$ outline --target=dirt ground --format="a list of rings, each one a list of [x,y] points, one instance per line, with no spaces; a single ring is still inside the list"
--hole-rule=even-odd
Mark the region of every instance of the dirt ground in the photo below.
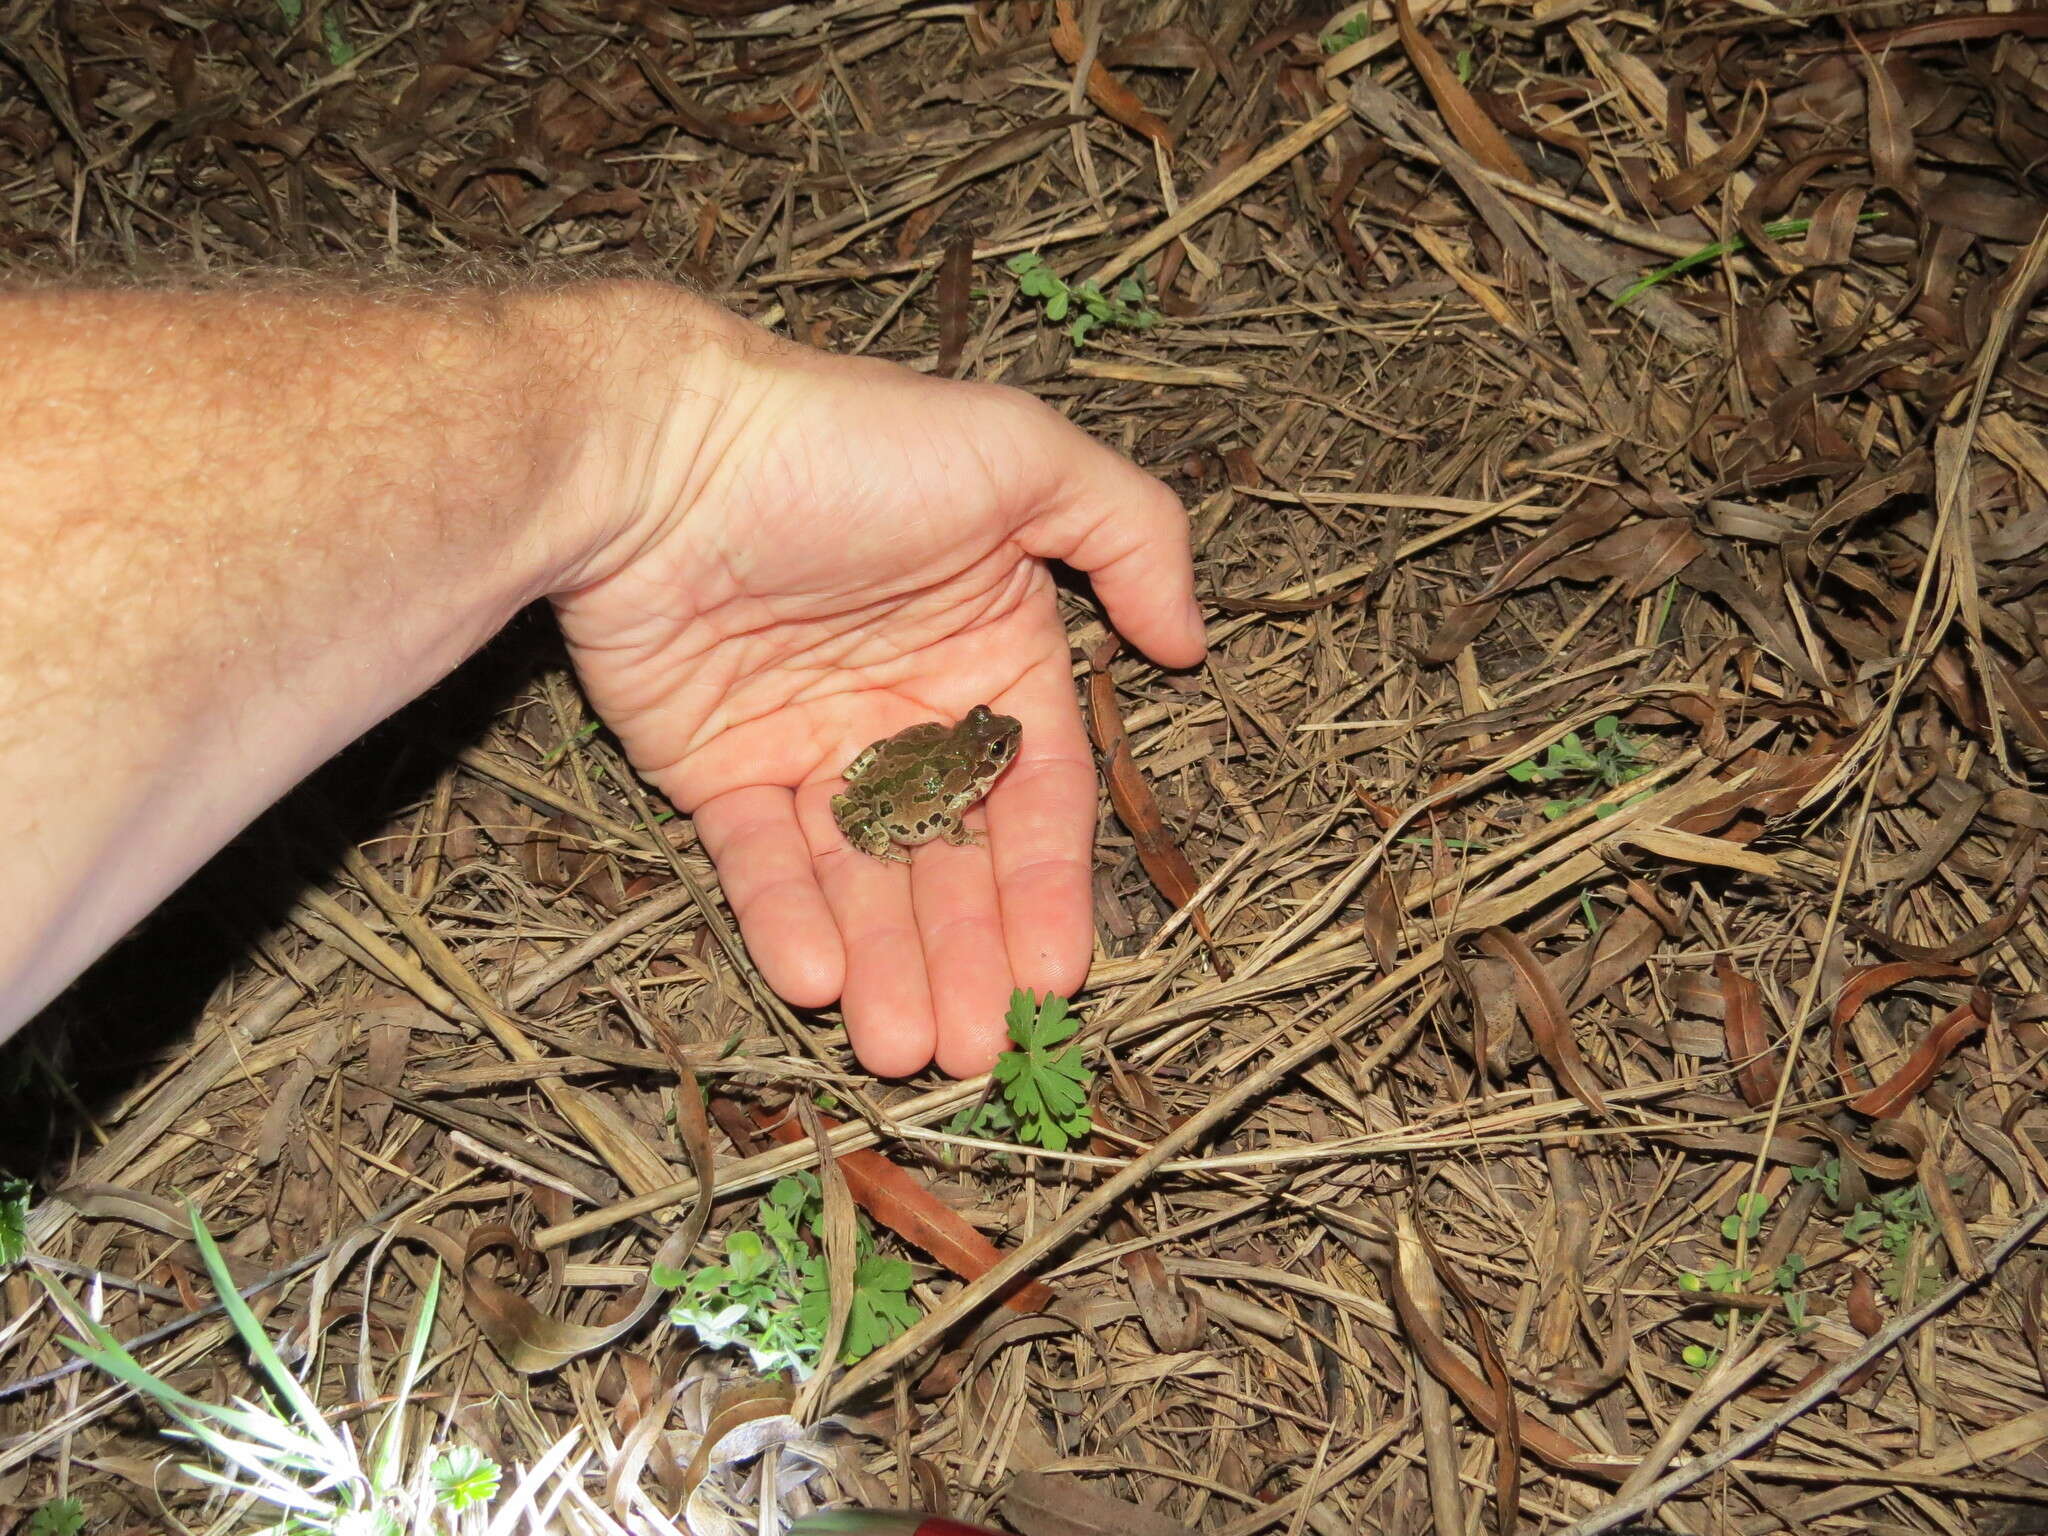
[[[2048,18],[2004,5],[1687,3],[1629,11],[1589,0],[1290,8],[1284,1],[222,0],[102,5],[0,0],[0,274],[222,280],[244,270],[616,266],[673,275],[808,343],[1031,390],[1170,481],[1190,509],[1214,663],[1170,677],[1117,650],[1081,585],[1064,596],[1105,779],[1096,882],[1100,959],[1079,1011],[1095,1128],[1066,1147],[1012,1151],[988,1083],[864,1079],[830,1015],[790,1015],[752,974],[690,827],[643,798],[536,615],[269,815],[0,1059],[0,1164],[30,1182],[26,1262],[0,1276],[0,1531],[131,1531],[256,1529],[276,1522],[179,1471],[163,1413],[71,1357],[54,1281],[166,1382],[218,1404],[256,1390],[187,1222],[189,1199],[323,1414],[364,1440],[394,1399],[438,1256],[445,1269],[402,1447],[409,1467],[459,1441],[501,1464],[498,1529],[724,1533],[844,1502],[947,1513],[1035,1536],[1373,1536],[1646,1528],[1717,1535],[2048,1532],[2047,890],[2036,881],[2048,819]],[[656,1262],[693,1269],[770,1224],[775,1179],[821,1163],[820,1140],[922,1321],[800,1392],[652,1315],[611,1329]]]

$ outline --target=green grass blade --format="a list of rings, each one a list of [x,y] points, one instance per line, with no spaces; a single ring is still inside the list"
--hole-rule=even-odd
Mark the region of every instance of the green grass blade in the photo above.
[[[299,1422],[327,1448],[336,1468],[349,1466],[352,1460],[344,1443],[328,1423],[301,1383],[285,1364],[261,1324],[241,1296],[218,1247],[204,1223],[195,1204],[187,1208],[194,1236],[223,1308],[258,1368],[288,1405]]]

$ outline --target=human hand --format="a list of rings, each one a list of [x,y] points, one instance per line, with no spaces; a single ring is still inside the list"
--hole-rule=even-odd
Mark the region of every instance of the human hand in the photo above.
[[[1003,1015],[1013,986],[1071,994],[1084,983],[1092,950],[1091,850],[1098,780],[1080,717],[1048,559],[1085,571],[1119,632],[1163,666],[1194,666],[1205,654],[1183,510],[1164,486],[1019,391],[930,379],[893,365],[803,350],[689,300],[690,358],[650,378],[683,376],[681,388],[639,413],[648,430],[618,457],[623,520],[554,600],[588,694],[640,770],[695,821],[763,977],[793,1005],[818,1008],[839,999],[856,1056],[878,1076],[908,1075],[933,1061],[955,1076],[986,1070],[1003,1047]],[[982,702],[1024,721],[1021,754],[986,799],[986,846],[922,845],[908,869],[850,848],[829,811],[845,764],[867,743],[924,719],[952,722]]]

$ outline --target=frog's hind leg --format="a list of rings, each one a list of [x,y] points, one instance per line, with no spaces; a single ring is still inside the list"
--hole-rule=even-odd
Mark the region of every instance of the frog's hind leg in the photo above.
[[[871,766],[887,743],[887,737],[872,743],[860,751],[847,765],[842,771],[842,778],[850,782],[858,779]]]
[[[985,835],[967,826],[963,819],[955,813],[940,813],[934,820],[936,824],[935,831],[948,843],[955,846],[980,846],[986,843]]]
[[[895,848],[887,830],[882,826],[864,821],[866,808],[851,796],[841,794],[833,797],[831,807],[835,820],[851,846],[875,857],[894,862],[908,863],[908,857]]]

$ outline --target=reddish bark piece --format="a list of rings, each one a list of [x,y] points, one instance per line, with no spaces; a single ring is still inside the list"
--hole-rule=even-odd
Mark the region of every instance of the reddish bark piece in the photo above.
[[[974,1280],[1000,1262],[1002,1253],[958,1214],[943,1204],[914,1175],[871,1148],[839,1153],[838,1163],[854,1199],[872,1218],[962,1278]],[[1025,1313],[1041,1311],[1055,1299],[1051,1290],[1039,1282],[1022,1279],[1003,1294],[1004,1306]],[[755,1119],[765,1133],[783,1145],[805,1141],[805,1133],[792,1117],[756,1110]],[[842,1122],[821,1114],[820,1121],[828,1131]]]
[[[1097,59],[1090,64],[1085,89],[1090,100],[1113,120],[1171,151],[1175,139],[1167,123],[1149,110],[1128,86],[1118,79]],[[1054,49],[1068,65],[1077,65],[1085,51],[1085,42],[1070,0],[1056,0],[1056,20],[1050,33]]]

